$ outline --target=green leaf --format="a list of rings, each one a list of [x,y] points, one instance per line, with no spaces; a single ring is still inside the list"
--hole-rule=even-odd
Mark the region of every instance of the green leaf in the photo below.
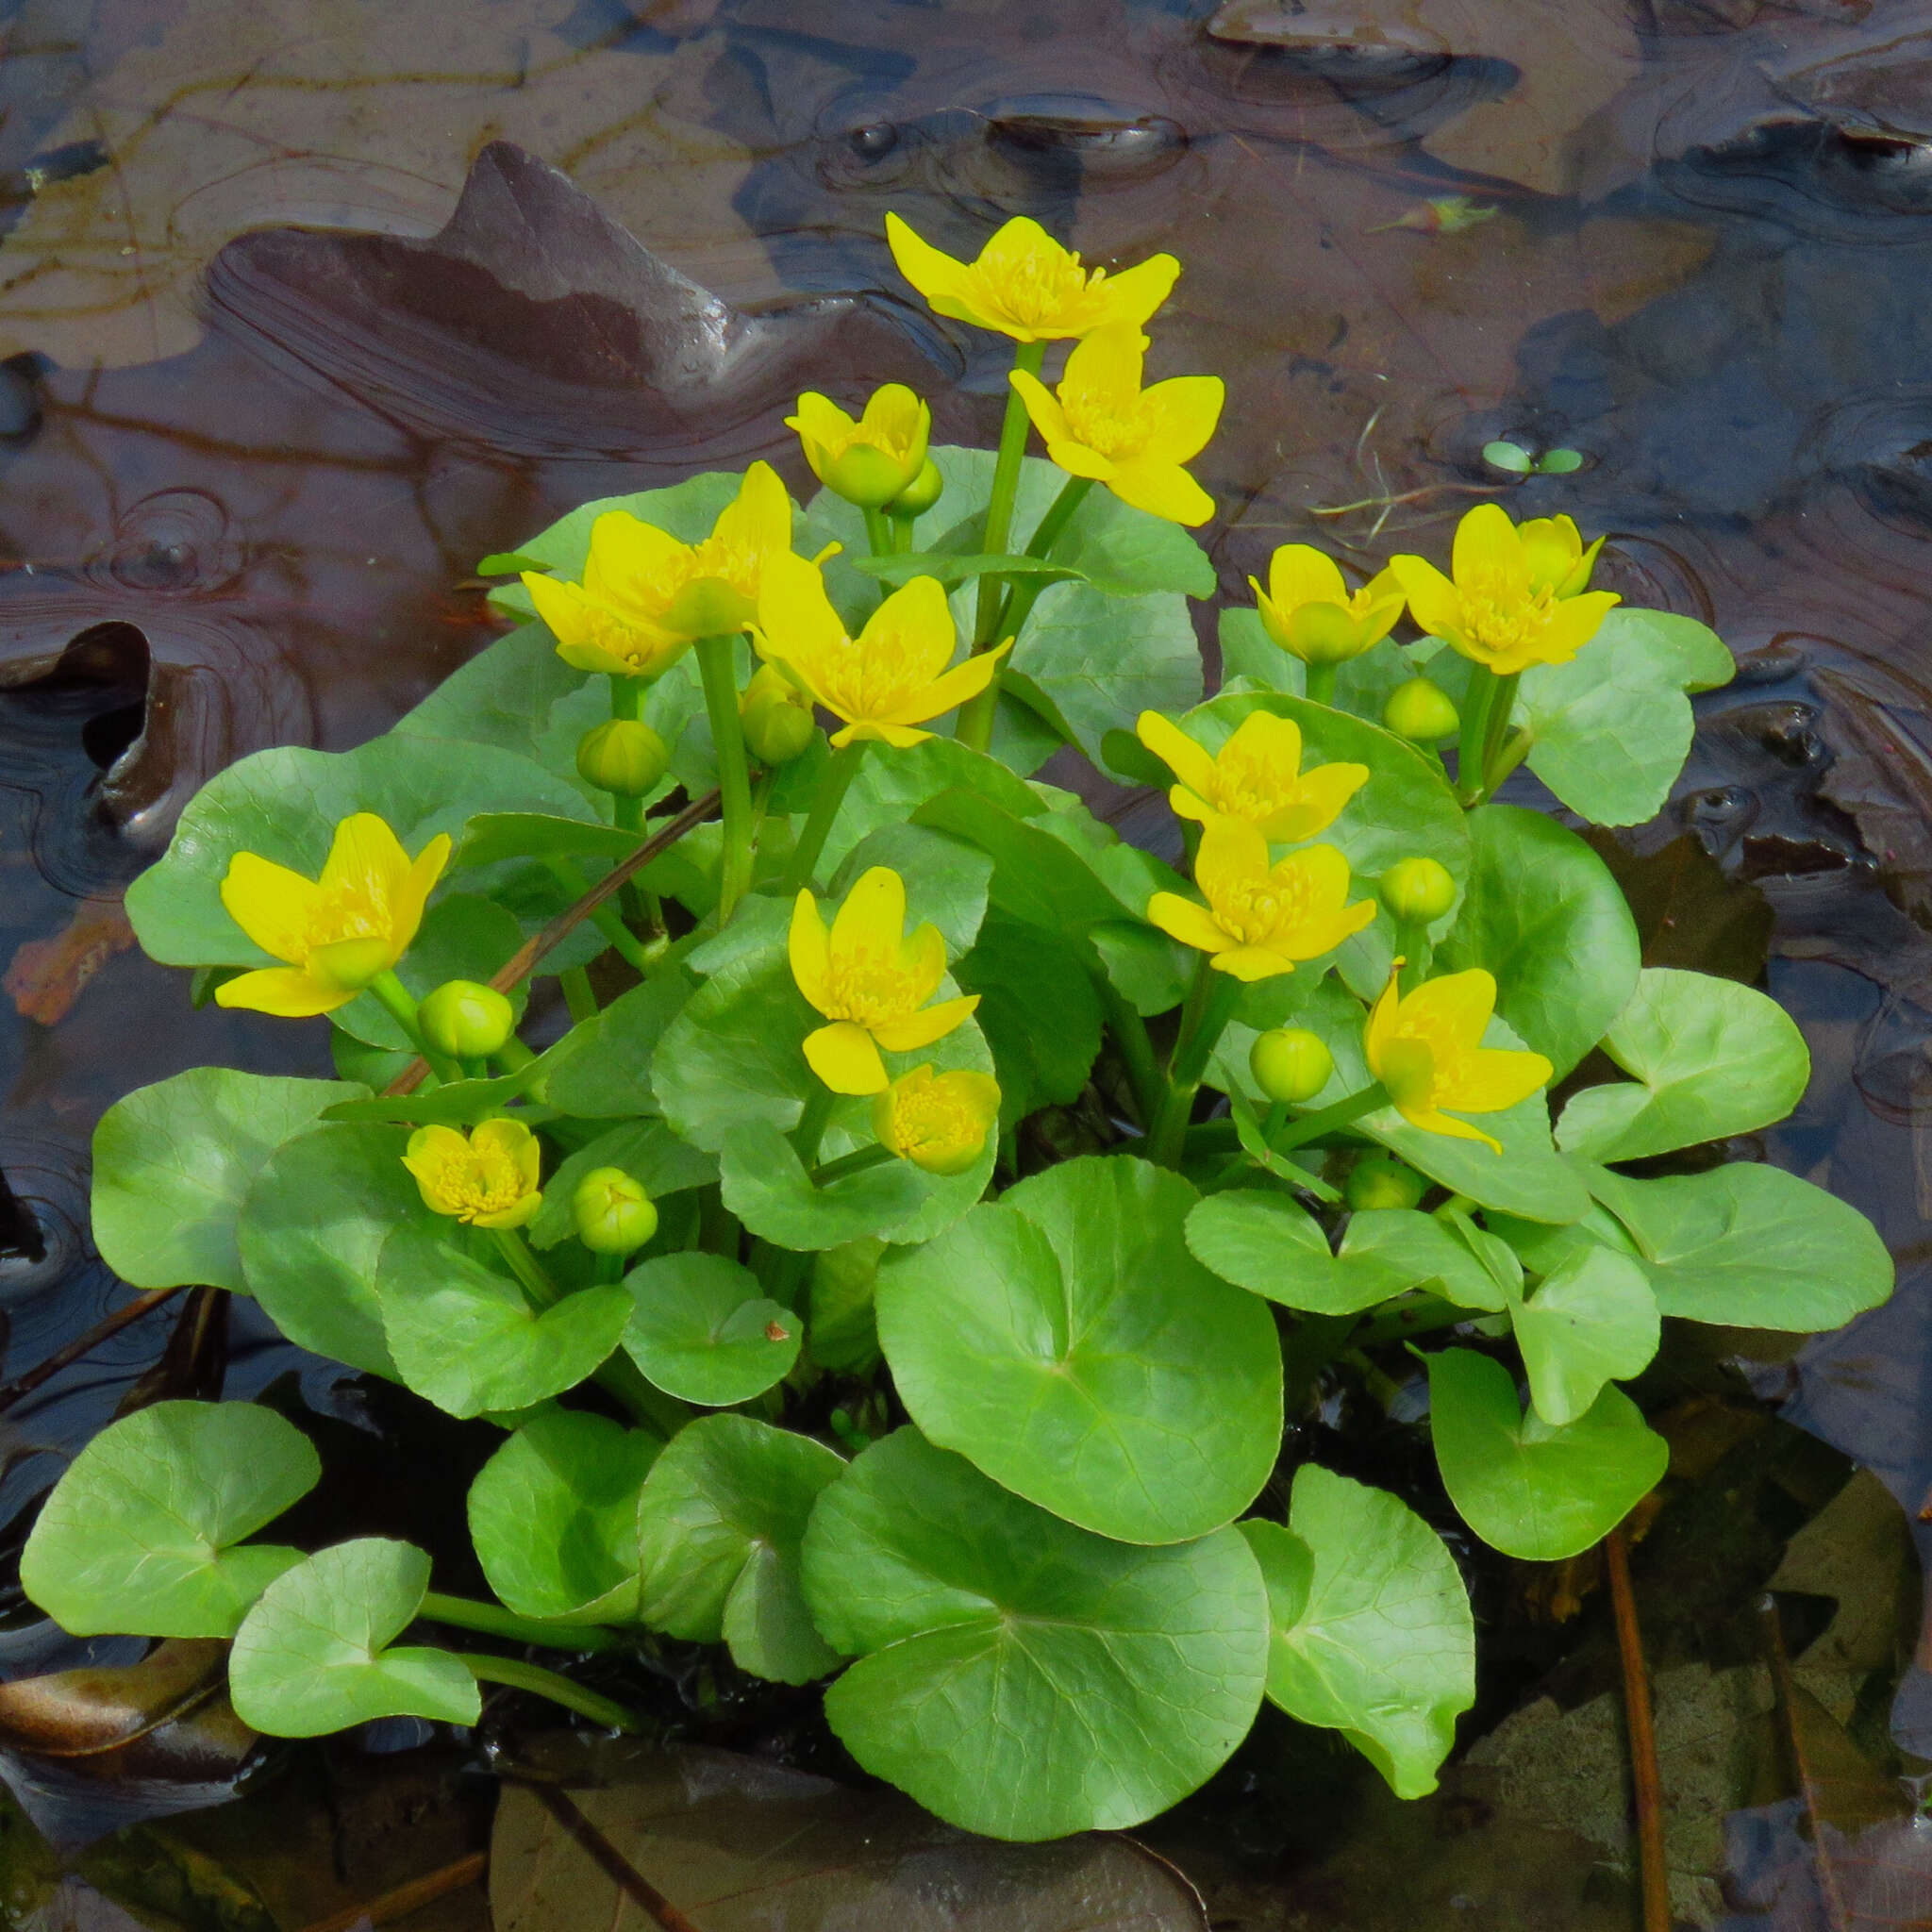
[[[450,1414],[464,1417],[521,1409],[572,1388],[593,1373],[618,1347],[632,1309],[629,1295],[616,1284],[579,1290],[540,1313],[514,1281],[482,1264],[455,1244],[451,1223],[439,1226],[408,1224],[398,1227],[383,1244],[375,1281],[384,1327],[397,1372],[413,1391]]]
[[[814,1628],[800,1590],[799,1549],[814,1501],[845,1467],[841,1457],[811,1439],[739,1415],[720,1414],[690,1423],[659,1457],[644,1487],[638,1519],[643,1561],[642,1619],[652,1626],[691,1641],[726,1642],[740,1668],[776,1681],[801,1685],[834,1669],[839,1659]]]
[[[1497,1011],[1528,1045],[1553,1060],[1557,1079],[1564,1076],[1604,1034],[1635,991],[1640,963],[1640,938],[1621,891],[1604,862],[1575,834],[1541,813],[1492,803],[1468,814],[1474,863],[1460,914],[1434,956],[1436,973],[1485,967],[1498,981]]]
[[[742,481],[742,472],[701,472],[671,486],[596,499],[578,505],[538,535],[519,544],[521,555],[535,561],[526,567],[544,568],[563,577],[580,580],[595,522],[606,513],[623,511],[690,544],[708,537],[720,512],[736,498]]]
[[[752,1120],[728,1131],[720,1160],[723,1202],[755,1234],[776,1246],[812,1253],[870,1236],[886,1237],[912,1227],[934,1202],[944,1202],[944,1221],[958,1220],[983,1191],[994,1151],[990,1144],[978,1164],[942,1195],[931,1185],[936,1179],[901,1161],[885,1162],[815,1186],[789,1140],[768,1122]]]
[[[92,1224],[100,1257],[126,1283],[143,1290],[193,1283],[247,1291],[234,1233],[243,1199],[258,1172],[281,1143],[313,1124],[327,1106],[369,1091],[359,1084],[263,1076],[214,1067],[198,1067],[125,1095],[104,1113],[93,1134]]]
[[[913,823],[878,827],[857,843],[844,857],[833,877],[827,897],[841,900],[864,871],[877,865],[896,871],[908,885],[908,926],[929,922],[941,933],[949,958],[956,958],[973,946],[985,913],[992,865],[987,855],[968,841]],[[785,907],[785,921],[789,925],[790,907]]]
[[[1299,1721],[1340,1730],[1370,1759],[1400,1798],[1420,1798],[1436,1789],[1436,1773],[1454,1742],[1455,1718],[1474,1701],[1474,1626],[1467,1593],[1452,1554],[1424,1520],[1387,1492],[1305,1463],[1295,1474],[1288,1527],[1254,1519],[1240,1524],[1268,1585],[1271,1624],[1267,1696]]]
[[[1848,1204],[1782,1169],[1740,1161],[1695,1174],[1640,1180],[1601,1169],[1591,1173],[1591,1189],[1633,1239],[1662,1314],[1721,1324],[1805,1332],[1832,1329],[1886,1300],[1893,1287],[1893,1262],[1872,1222]]]
[[[1095,924],[1087,934],[1114,990],[1141,1016],[1151,1016],[1170,1010],[1183,1001],[1198,956],[1153,926],[1119,921]]]
[[[1291,1308],[1334,1316],[1355,1314],[1412,1288],[1423,1288],[1462,1306],[1499,1311],[1505,1305],[1501,1292],[1474,1254],[1433,1216],[1411,1209],[1371,1209],[1352,1214],[1339,1254],[1332,1254],[1320,1224],[1286,1195],[1253,1190],[1229,1190],[1207,1197],[1190,1212],[1186,1239],[1195,1257],[1224,1279]]]
[[[471,819],[462,843],[452,858],[453,869],[493,864],[515,858],[584,858],[614,862],[631,855],[641,841],[641,834],[609,824],[532,812],[483,812]]]
[[[1591,1409],[1607,1382],[1637,1376],[1655,1356],[1659,1341],[1658,1307],[1643,1270],[1633,1257],[1593,1243],[1574,1250],[1551,1271],[1526,1300],[1513,1297],[1509,1311],[1536,1411],[1546,1423],[1560,1425],[1575,1422]]]
[[[1507,441],[1499,440],[1485,443],[1481,453],[1484,460],[1494,468],[1518,475],[1527,475],[1534,466],[1532,457],[1520,446]]]
[[[758,1278],[738,1262],[708,1253],[683,1253],[657,1257],[630,1271],[625,1281],[635,1304],[624,1336],[624,1347],[653,1385],[689,1403],[720,1408],[748,1401],[783,1379],[799,1356],[801,1322],[792,1311],[763,1296]]]
[[[1306,666],[1271,641],[1254,606],[1223,608],[1218,623],[1224,694],[1251,691],[1276,691],[1299,698],[1306,695]],[[1423,667],[1391,641],[1386,639],[1364,653],[1337,666],[1334,707],[1378,724],[1389,697],[1399,685],[1418,674]]]
[[[956,976],[963,990],[979,995],[981,1003],[974,1016],[991,1047],[1002,1092],[1002,1121],[1010,1124],[1044,1103],[1070,1104],[1081,1095],[1101,1045],[1101,1011],[1091,978],[1074,950],[1055,936],[997,914],[985,920],[971,951],[957,962]]]
[[[813,1615],[832,1645],[860,1657],[826,1692],[826,1716],[858,1762],[955,1825],[997,1837],[1033,1841],[1088,1829],[1127,1828],[1163,1810],[1212,1775],[1248,1731],[1258,1705],[1267,1665],[1267,1597],[1255,1559],[1235,1529],[1166,1548],[1136,1548],[1084,1532],[1018,1499],[908,1427],[867,1449],[819,1500],[805,1543],[805,1586]]]
[[[252,1404],[166,1401],[140,1409],[110,1424],[81,1449],[44,1502],[20,1558],[20,1583],[31,1600],[75,1637],[106,1633],[187,1638],[229,1637],[265,1586],[302,1557],[297,1550],[267,1545],[233,1547],[300,1500],[321,1478],[320,1461],[309,1441],[281,1415]]]
[[[253,754],[217,774],[189,802],[164,857],[128,889],[126,910],[148,956],[166,964],[258,966],[275,963],[247,939],[220,902],[219,886],[235,853],[245,850],[313,878],[319,876],[339,822],[359,810],[382,816],[413,858],[439,832],[459,838],[472,812],[516,810],[585,817],[591,809],[578,792],[528,760],[485,746],[390,734],[341,754],[286,746]],[[495,882],[479,874],[481,889],[493,891]]]
[[[630,1622],[638,1615],[641,1564],[637,1517],[642,1486],[660,1446],[652,1436],[593,1414],[547,1407],[538,1410],[490,1458],[470,1487],[467,1512],[471,1536],[491,1589],[505,1606],[520,1615],[587,1622]]]
[[[576,1186],[585,1174],[603,1167],[616,1167],[634,1178],[654,1200],[716,1182],[718,1175],[716,1159],[684,1143],[660,1118],[627,1121],[594,1140],[563,1161],[546,1182],[542,1208],[526,1231],[531,1246],[547,1251],[575,1234],[571,1203]]]
[[[1057,561],[1050,563],[1020,554],[991,555],[935,552],[924,552],[881,557],[855,557],[849,559],[851,568],[895,589],[916,577],[930,576],[947,588],[994,573],[1010,577],[1044,578],[1051,581],[1082,576],[1082,573]]]
[[[1532,735],[1528,766],[1573,811],[1601,825],[1634,824],[1649,819],[1660,808],[1690,750],[1693,717],[1683,691],[1710,689],[1727,682],[1736,669],[1730,654],[1714,633],[1692,620],[1646,609],[1621,608],[1611,610],[1594,638],[1568,664],[1537,666],[1523,674],[1514,721]]]
[[[523,943],[524,930],[514,914],[502,905],[475,893],[462,892],[445,895],[429,908],[415,941],[396,969],[399,981],[419,1001],[446,981],[457,977],[487,984]],[[329,1016],[333,1025],[367,1044],[391,1051],[415,1050],[398,1022],[372,992],[364,992]],[[520,986],[508,996],[520,1023],[528,998],[527,986]]]
[[[1266,1481],[1279,1449],[1282,1422],[1280,1359],[1274,1322],[1262,1303],[1213,1275],[1189,1254],[1182,1228],[1197,1195],[1180,1176],[1126,1156],[1070,1160],[1022,1182],[922,1247],[893,1253],[878,1272],[879,1338],[901,1398],[924,1432],[941,1446],[960,1451],[1002,1486],[1086,1528],[1132,1542],[1159,1543],[1197,1537],[1232,1520]]]
[[[445,1086],[424,1086],[408,1094],[378,1094],[370,1098],[342,1101],[327,1108],[321,1116],[325,1122],[417,1125],[429,1124],[470,1126],[497,1112],[520,1095],[531,1077],[530,1069],[498,1078],[456,1080]],[[375,1056],[377,1051],[354,1041],[354,1052]],[[338,1042],[352,1038],[338,1034]]]
[[[1503,1366],[1471,1350],[1448,1349],[1428,1357],[1432,1435],[1438,1465],[1451,1499],[1472,1530],[1504,1554],[1530,1560],[1555,1560],[1578,1554],[1618,1524],[1662,1476],[1669,1459],[1667,1442],[1647,1427],[1635,1405],[1618,1390],[1607,1387],[1585,1415],[1561,1426],[1523,1412],[1511,1376]]]
[[[1024,818],[1041,812],[1041,802],[1024,781],[996,759],[945,738],[934,736],[902,751],[874,745],[864,757],[827,837],[818,874],[824,877],[862,838],[879,827],[907,823],[921,805],[945,791],[961,791],[986,797],[1010,814]]]
[[[261,1171],[244,1202],[236,1233],[248,1289],[288,1340],[325,1357],[394,1379],[398,1374],[386,1342],[375,1282],[380,1251],[391,1229],[408,1221],[427,1227],[436,1222],[403,1161],[409,1133],[399,1127],[346,1124],[322,1125],[285,1143]]]
[[[688,973],[666,964],[600,1010],[595,1017],[579,1024],[543,1058],[543,1071],[533,1090],[539,1098],[567,1113],[584,1118],[625,1118],[651,1111],[655,1104],[649,1071],[657,1045],[693,991],[695,982]]]
[[[430,1557],[412,1544],[369,1537],[339,1544],[306,1558],[268,1587],[240,1627],[229,1657],[228,1689],[237,1716],[258,1732],[284,1737],[319,1736],[388,1716],[412,1716],[473,1726],[480,1714],[480,1692],[467,1667],[448,1653],[426,1647],[389,1648],[394,1639],[418,1614],[430,1579]]]
[[[1636,1081],[1587,1088],[1571,1097],[1557,1129],[1563,1151],[1598,1162],[1631,1160],[1755,1129],[1784,1118],[1803,1096],[1810,1073],[1808,1050],[1799,1028],[1773,999],[1738,982],[1674,969],[1645,969],[1633,995],[1603,1039],[1604,1051]]]
[[[870,1374],[880,1361],[874,1310],[876,1271],[886,1244],[876,1238],[864,1238],[818,1254],[814,1258],[808,1289],[808,1345],[810,1361],[836,1374]]]
[[[554,711],[563,708],[583,710],[579,733],[594,722],[599,704],[608,716],[608,701],[593,688],[604,681],[565,663],[558,655],[552,634],[541,623],[525,622],[454,672],[391,728],[396,735],[475,743],[508,751],[549,766],[543,749]],[[527,602],[521,585],[514,594]]]

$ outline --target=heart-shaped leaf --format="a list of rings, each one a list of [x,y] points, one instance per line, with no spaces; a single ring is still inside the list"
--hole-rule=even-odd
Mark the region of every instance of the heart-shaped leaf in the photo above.
[[[1453,1555],[1423,1519],[1387,1492],[1306,1464],[1295,1474],[1288,1527],[1254,1519],[1240,1524],[1267,1581],[1272,1623],[1267,1696],[1301,1722],[1341,1730],[1368,1757],[1400,1798],[1421,1797],[1436,1788],[1436,1773],[1454,1741],[1455,1720],[1474,1699],[1474,1626],[1467,1593]]]
[[[663,1034],[696,987],[691,974],[667,962],[640,986],[625,991],[592,1018],[580,1023],[544,1057],[543,1072],[535,1096],[569,1114],[591,1118],[626,1118],[652,1112],[656,1105],[649,1075],[652,1057]]]
[[[863,837],[883,826],[909,822],[923,803],[957,789],[989,798],[1006,811],[1023,818],[1043,811],[1042,800],[1020,777],[998,760],[944,736],[933,736],[911,747],[885,754],[875,751],[862,760],[828,833],[818,874],[824,878]]]
[[[1614,1022],[1636,988],[1641,952],[1637,928],[1618,885],[1601,858],[1575,834],[1541,812],[1491,804],[1468,814],[1474,861],[1464,901],[1455,925],[1436,951],[1436,972],[1486,968],[1498,981],[1497,1011],[1527,1045],[1553,1060],[1557,1078],[1568,1073]]]
[[[1002,1121],[1009,1124],[1045,1103],[1071,1104],[1080,1097],[1101,1046],[1101,1010],[1093,983],[1075,951],[1046,932],[994,914],[981,925],[971,952],[958,962],[956,976],[963,990],[981,997],[975,1018],[991,1047],[1002,1093]]]
[[[126,1283],[144,1289],[199,1284],[248,1291],[234,1232],[244,1197],[259,1170],[280,1144],[315,1124],[325,1108],[369,1094],[360,1084],[261,1076],[217,1067],[197,1067],[126,1095],[104,1113],[93,1136],[92,1224],[100,1257]]]
[[[1438,1464],[1451,1499],[1474,1533],[1507,1555],[1533,1560],[1553,1560],[1578,1554],[1614,1527],[1662,1476],[1669,1458],[1666,1441],[1647,1427],[1635,1405],[1618,1390],[1607,1387],[1587,1412],[1569,1424],[1554,1425],[1523,1409],[1507,1370],[1474,1351],[1451,1348],[1428,1357],[1431,1430]]]
[[[758,1278],[735,1260],[699,1251],[655,1257],[630,1272],[625,1282],[635,1302],[623,1340],[625,1350],[653,1385],[687,1402],[716,1408],[748,1401],[784,1378],[798,1357],[801,1323],[793,1311],[763,1296]]]
[[[470,1533],[491,1588],[508,1607],[523,1616],[588,1622],[628,1622],[638,1614],[640,1572],[638,1508],[643,1484],[660,1446],[654,1437],[588,1412],[541,1407],[500,1447],[475,1477],[468,1495]]]
[[[1265,1482],[1278,1452],[1283,1417],[1279,1352],[1273,1318],[1259,1301],[1208,1272],[1187,1249],[1183,1225],[1198,1196],[1182,1177],[1128,1157],[1076,1158],[1026,1179],[923,1247],[898,1250],[880,1268],[876,1298],[880,1340],[901,1398],[929,1439],[966,1456],[1004,1487],[1084,1527],[1131,1542],[1171,1542],[1199,1536],[1232,1520]]]
[[[302,1557],[297,1550],[265,1545],[235,1547],[306,1494],[320,1478],[320,1462],[309,1441],[282,1416],[256,1405],[176,1401],[155,1404],[112,1423],[83,1448],[46,1499],[22,1554],[19,1575],[28,1596],[75,1636],[110,1632],[181,1638],[230,1636],[263,1588]]]
[[[908,1427],[865,1450],[818,1502],[805,1544],[806,1587],[814,1616],[832,1645],[860,1657],[826,1692],[832,1726],[861,1764],[957,1825],[1008,1839],[1040,1840],[1092,1828],[1126,1828],[1170,1806],[1218,1770],[1253,1724],[1267,1664],[1268,1606],[1258,1569],[1240,1533],[1228,1527],[1192,1543],[1141,1549],[1092,1535],[1033,1507]]]
[[[545,1183],[543,1204],[526,1232],[532,1246],[549,1250],[575,1234],[571,1204],[577,1184],[589,1172],[614,1166],[635,1179],[654,1200],[716,1182],[718,1175],[716,1160],[679,1139],[662,1119],[654,1117],[624,1122],[568,1157]]]
[[[1575,1422],[1590,1410],[1607,1382],[1637,1376],[1655,1356],[1659,1338],[1658,1307],[1643,1270],[1634,1257],[1594,1243],[1577,1247],[1554,1268],[1527,1298],[1512,1298],[1509,1312],[1538,1416],[1557,1426]]]
[[[738,1415],[714,1415],[688,1424],[659,1456],[644,1486],[638,1517],[643,1570],[641,1617],[651,1625],[690,1641],[726,1642],[737,1664],[757,1675],[800,1685],[835,1668],[838,1659],[815,1628],[799,1590],[799,1549],[814,1500],[846,1465],[834,1452],[807,1437]]]
[[[437,1224],[402,1159],[409,1138],[405,1127],[334,1123],[300,1135],[278,1149],[251,1187],[237,1227],[238,1244],[249,1290],[288,1339],[319,1354],[393,1379],[398,1374],[385,1338],[375,1276],[383,1244],[394,1228],[408,1222],[425,1228]]]
[[[939,1198],[946,1203],[948,1223],[966,1211],[985,1185],[974,1169],[966,1177],[975,1184],[939,1197],[927,1183],[933,1179],[905,1162],[891,1161],[815,1184],[803,1166],[791,1142],[767,1121],[748,1121],[728,1132],[720,1159],[723,1202],[754,1233],[777,1246],[812,1253],[869,1236],[919,1239],[912,1227],[929,1218],[926,1209]]]
[[[1635,1080],[1586,1088],[1572,1097],[1557,1126],[1557,1141],[1564,1151],[1599,1162],[1631,1160],[1755,1129],[1786,1117],[1801,1099],[1809,1077],[1809,1057],[1803,1034],[1774,1000],[1739,982],[1674,969],[1647,969],[1641,974],[1636,991],[1603,1039],[1604,1051]]]
[[[618,1347],[633,1305],[619,1285],[583,1289],[540,1311],[532,1307],[521,1287],[457,1246],[443,1225],[403,1224],[382,1248],[375,1283],[389,1346],[400,1376],[412,1390],[449,1413],[463,1417],[524,1408],[574,1387],[593,1373]]]
[[[1871,1221],[1844,1202],[1783,1169],[1741,1161],[1694,1174],[1641,1180],[1602,1170],[1591,1171],[1591,1188],[1635,1241],[1661,1313],[1709,1323],[1792,1331],[1829,1330],[1886,1300],[1894,1284],[1893,1261]]]
[[[294,1565],[265,1590],[238,1630],[229,1658],[229,1690],[237,1715],[265,1735],[313,1737],[388,1716],[413,1716],[472,1726],[480,1715],[480,1695],[471,1672],[456,1656],[428,1647],[391,1648],[393,1639],[418,1615],[430,1580],[430,1558],[408,1543],[371,1537],[332,1546]]]

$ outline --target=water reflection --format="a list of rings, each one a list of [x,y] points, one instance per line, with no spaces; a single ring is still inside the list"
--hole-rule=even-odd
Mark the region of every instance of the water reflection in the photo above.
[[[119,1092],[196,1060],[320,1072],[316,1043],[237,1015],[186,1012],[177,983],[127,949],[114,899],[205,774],[264,742],[353,743],[382,726],[490,636],[473,566],[579,498],[785,450],[775,416],[804,375],[841,395],[894,375],[938,391],[941,436],[982,436],[1004,382],[998,353],[905,307],[879,237],[888,206],[955,249],[1022,210],[1105,261],[1172,248],[1187,264],[1152,373],[1219,369],[1231,384],[1225,430],[1199,469],[1226,511],[1214,548],[1230,591],[1281,541],[1320,541],[1371,570],[1392,549],[1442,544],[1452,517],[1483,494],[1617,532],[1606,575],[1635,597],[1714,622],[1745,659],[1738,686],[1700,702],[1699,748],[1666,815],[1626,843],[1656,850],[1685,833],[1775,908],[1774,985],[1811,1032],[1821,1071],[1803,1114],[1770,1152],[1872,1211],[1908,1263],[1896,1302],[1800,1358],[1791,1412],[1870,1464],[1913,1511],[1924,1496],[1932,1109],[1932,698],[1922,670],[1932,444],[1929,36],[1921,0],[1578,0],[1553,9],[1505,0],[499,0],[450,8],[40,0],[8,16],[0,86],[0,678],[8,1098],[0,1285],[15,1367],[83,1331],[115,1292],[85,1253],[80,1205],[91,1124]],[[19,1413],[29,1442],[77,1441],[159,1344],[150,1321]],[[1506,483],[1479,456],[1496,435],[1585,454],[1574,475]],[[1899,1707],[1899,1738],[1932,1750],[1932,1706],[1919,1675]],[[0,1474],[0,1516],[46,1477],[42,1456]],[[1453,194],[1483,218],[1447,229],[1426,211]]]

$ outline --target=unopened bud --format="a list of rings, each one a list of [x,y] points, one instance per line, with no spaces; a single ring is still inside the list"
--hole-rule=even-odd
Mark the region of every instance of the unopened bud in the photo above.
[[[572,1197],[572,1215],[578,1238],[593,1254],[625,1256],[645,1245],[658,1231],[658,1212],[641,1185],[621,1169],[608,1167],[592,1170],[577,1184]]]
[[[1425,676],[1413,676],[1395,688],[1386,702],[1382,716],[1384,725],[1394,734],[1416,743],[1436,744],[1456,735],[1460,727],[1460,713],[1446,692]]]
[[[1368,1156],[1357,1161],[1345,1181],[1344,1193],[1349,1208],[1357,1210],[1413,1208],[1422,1198],[1428,1185],[1422,1174],[1389,1156]]]
[[[774,666],[767,664],[757,670],[741,700],[741,715],[745,743],[754,760],[767,768],[782,765],[799,757],[809,747],[816,729],[809,698],[791,683]]]
[[[1306,1102],[1321,1091],[1334,1074],[1334,1061],[1329,1048],[1319,1036],[1305,1028],[1279,1027],[1258,1034],[1250,1052],[1250,1069],[1257,1085],[1270,1101],[1292,1105]]]
[[[459,1059],[484,1058],[501,1051],[514,1027],[514,1009],[508,998],[491,987],[465,979],[455,979],[439,986],[421,1002],[417,1018],[425,1044],[437,1053]]]
[[[928,457],[913,480],[885,507],[889,514],[899,517],[913,517],[924,514],[936,505],[943,491],[943,479],[934,461]]]
[[[1456,900],[1455,879],[1440,862],[1428,858],[1417,857],[1400,860],[1382,875],[1380,889],[1382,899],[1394,918],[1404,923],[1425,924],[1445,915]]]
[[[669,764],[670,752],[660,735],[650,725],[637,719],[612,719],[591,728],[581,738],[576,756],[576,770],[587,784],[618,797],[644,798],[660,781]]]

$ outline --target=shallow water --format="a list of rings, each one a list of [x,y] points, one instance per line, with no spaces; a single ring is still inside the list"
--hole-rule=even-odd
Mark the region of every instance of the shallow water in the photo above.
[[[1687,829],[1775,908],[1770,984],[1807,1029],[1819,1071],[1803,1110],[1765,1149],[1874,1215],[1902,1262],[1891,1306],[1751,1375],[1786,1416],[1874,1470],[1913,1520],[1932,1485],[1932,691],[1924,641],[1932,610],[1932,39],[1921,0],[475,0],[477,4],[17,0],[0,13],[0,902],[5,955],[0,1295],[10,1376],[88,1328],[119,1294],[85,1248],[86,1144],[94,1120],[123,1091],[204,1059],[273,1071],[326,1071],[310,1030],[188,1007],[179,981],[129,949],[115,902],[202,776],[262,743],[351,744],[378,730],[493,633],[471,572],[573,501],[767,453],[788,463],[778,408],[808,377],[841,395],[897,375],[935,392],[945,435],[985,440],[1003,374],[985,345],[908,308],[879,238],[889,206],[952,248],[1021,210],[1108,261],[1171,248],[1187,268],[1156,342],[1155,374],[1213,368],[1231,385],[1224,430],[1198,469],[1224,509],[1210,541],[1230,595],[1281,541],[1319,541],[1368,569],[1395,548],[1442,548],[1455,516],[1485,493],[1613,532],[1606,582],[1714,623],[1748,665],[1737,687],[1700,702],[1700,747],[1666,817],[1624,842],[1652,852]],[[172,1324],[157,1314],[13,1408],[0,1518],[11,1517],[127,1389]],[[1497,435],[1585,458],[1574,475],[1506,483],[1478,454]],[[233,1313],[229,1392],[255,1392],[297,1358]],[[1932,1676],[1907,1672],[1891,1724],[1899,1746],[1932,1757]],[[0,1636],[8,1673],[68,1661],[75,1647],[25,1620]],[[726,351],[708,346],[704,289],[737,306]],[[1476,220],[1443,230],[1431,205],[1456,194]],[[492,149],[511,142],[569,179]]]

